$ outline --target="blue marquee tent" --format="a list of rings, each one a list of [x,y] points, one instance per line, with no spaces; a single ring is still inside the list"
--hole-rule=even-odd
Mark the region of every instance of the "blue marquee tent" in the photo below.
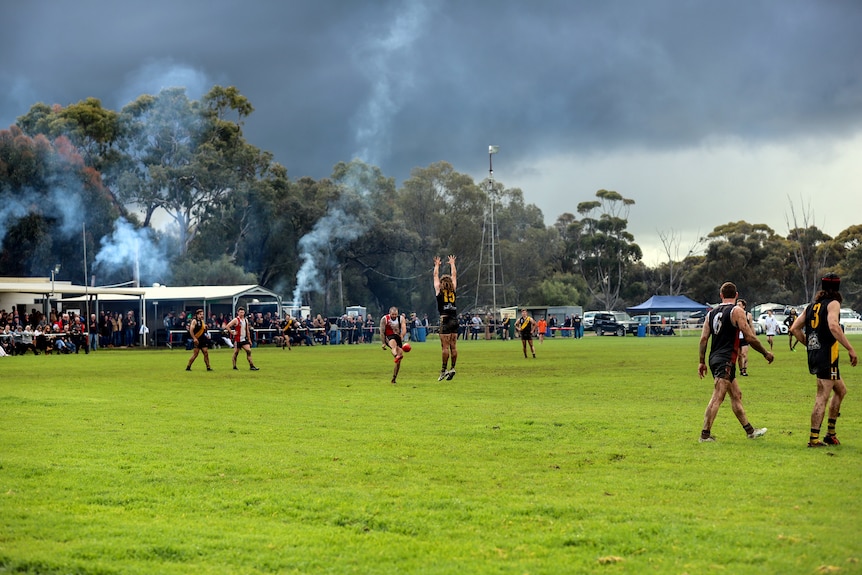
[[[627,312],[631,314],[658,312],[688,311],[692,312],[712,309],[708,305],[698,303],[685,296],[664,296],[654,295],[646,301],[636,306],[626,308]]]

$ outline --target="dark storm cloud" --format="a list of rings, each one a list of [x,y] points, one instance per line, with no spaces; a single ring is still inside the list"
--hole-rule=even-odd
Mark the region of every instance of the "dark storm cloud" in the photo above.
[[[585,153],[625,148],[670,149],[696,146],[708,139],[728,137],[763,143],[808,135],[857,133],[862,125],[862,33],[862,3],[854,0],[812,1],[562,1],[470,0],[347,2],[337,0],[253,2],[226,0],[133,3],[89,0],[74,2],[37,0],[4,5],[5,32],[0,38],[0,121],[7,126],[37,101],[67,105],[93,95],[116,110],[160,79],[167,69],[179,69],[206,89],[213,84],[235,85],[257,108],[246,124],[247,139],[274,154],[293,176],[327,177],[335,163],[367,152],[385,173],[402,180],[412,168],[447,159],[463,172],[482,174],[488,144],[499,144],[509,156],[523,160],[563,151]]]

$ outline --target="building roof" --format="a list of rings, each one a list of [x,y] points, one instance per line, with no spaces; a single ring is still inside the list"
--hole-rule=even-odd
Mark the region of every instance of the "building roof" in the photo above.
[[[0,293],[15,293],[39,295],[68,302],[86,300],[88,296],[96,296],[103,301],[117,301],[144,300],[148,302],[171,301],[227,301],[233,303],[241,297],[253,297],[258,296],[281,303],[281,297],[274,292],[256,284],[250,284],[219,286],[188,286],[170,287],[159,285],[148,287],[124,287],[82,286],[63,281],[53,281],[49,278],[0,278]]]
[[[76,285],[66,281],[53,281],[49,278],[18,278],[2,277],[0,281],[0,293],[15,293],[45,295],[56,294],[78,296],[110,294],[121,294],[127,299],[136,299],[145,294],[145,288],[125,287],[84,286]]]

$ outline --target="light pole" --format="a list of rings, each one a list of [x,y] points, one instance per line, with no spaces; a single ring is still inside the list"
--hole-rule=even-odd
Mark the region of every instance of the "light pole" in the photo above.
[[[51,292],[43,303],[43,314],[48,318],[50,318],[51,304],[51,300],[54,296],[55,284],[55,274],[59,273],[60,269],[60,264],[56,264],[50,269],[51,279]]]

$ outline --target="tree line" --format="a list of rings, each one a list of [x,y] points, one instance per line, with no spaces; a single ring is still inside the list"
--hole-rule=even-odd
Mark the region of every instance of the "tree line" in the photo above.
[[[849,227],[833,238],[811,224],[808,211],[791,209],[785,236],[767,226],[740,221],[721,224],[680,255],[680,238],[671,230],[660,232],[667,260],[653,268],[645,265],[635,237],[628,230],[629,213],[636,200],[611,190],[598,190],[546,225],[541,210],[525,201],[523,191],[489,179],[477,182],[445,161],[414,169],[400,187],[378,168],[358,160],[336,162],[329,177],[289,179],[286,169],[243,137],[243,122],[255,109],[235,87],[215,86],[199,100],[191,100],[181,87],[141,96],[118,111],[106,109],[96,97],[66,106],[37,104],[0,135],[0,276],[45,276],[59,264],[57,278],[80,282],[97,275],[99,285],[133,281],[186,285],[257,283],[326,315],[342,314],[347,305],[363,305],[376,314],[395,304],[402,310],[436,314],[430,285],[433,256],[457,254],[461,310],[486,310],[494,299],[498,305],[580,305],[587,309],[622,309],[656,294],[685,295],[703,303],[717,300],[717,286],[731,278],[752,302],[809,302],[825,269],[841,274],[847,305],[860,307],[862,296],[862,225]]]

